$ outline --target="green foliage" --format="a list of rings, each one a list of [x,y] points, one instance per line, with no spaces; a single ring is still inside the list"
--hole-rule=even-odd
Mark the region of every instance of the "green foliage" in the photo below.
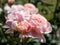
[[[5,15],[4,11],[1,12],[0,15],[0,45],[27,45],[28,44],[29,45],[46,45],[44,44],[49,45],[60,45],[60,35],[59,37],[60,33],[60,0],[16,0],[15,4],[22,4],[22,5],[26,3],[31,3],[35,5],[39,10],[39,13],[46,17],[49,22],[50,22],[52,26],[52,30],[53,29],[51,33],[46,35],[45,36],[47,42],[46,43],[42,43],[38,40],[37,39],[33,39],[29,38],[29,39],[27,37],[27,39],[23,39],[23,41],[19,39],[21,38],[18,38],[18,35],[20,35],[16,32],[15,32],[11,34],[5,34],[5,31],[8,29],[3,29],[2,27],[5,23],[5,17],[6,13]],[[3,10],[5,10],[3,8],[4,6],[7,2],[7,0],[0,0],[0,8]],[[28,41],[27,41],[25,40],[29,40]],[[27,42],[27,44],[26,43]]]

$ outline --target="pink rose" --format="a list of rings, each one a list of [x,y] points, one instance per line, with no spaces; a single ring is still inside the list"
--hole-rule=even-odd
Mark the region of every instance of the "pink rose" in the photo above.
[[[42,42],[46,42],[45,37],[44,39],[44,34],[50,33],[52,30],[52,28],[50,24],[45,18],[46,17],[41,16],[43,15],[38,14],[38,11],[37,11],[35,6],[31,4],[25,4],[24,6],[20,5],[12,5],[11,9],[7,11],[8,13],[8,15],[6,17],[6,25],[10,28],[5,32],[8,33],[13,32],[13,30],[14,30],[20,33],[20,35],[22,38],[27,37],[37,38]]]

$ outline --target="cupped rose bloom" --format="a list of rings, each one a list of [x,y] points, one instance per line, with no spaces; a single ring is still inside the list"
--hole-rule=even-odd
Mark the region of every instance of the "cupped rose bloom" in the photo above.
[[[38,14],[38,13],[35,6],[31,4],[25,4],[24,6],[20,5],[12,5],[11,9],[6,12],[9,12],[7,16],[6,17],[6,26],[10,27],[9,28],[6,32],[7,33],[13,32],[14,30],[20,33],[20,37],[25,38],[23,37],[28,37],[37,38],[42,42],[46,42],[45,37],[44,39],[44,34],[50,33],[52,30],[52,28],[50,24],[45,18],[46,17],[41,16],[43,15]],[[36,13],[31,13],[31,12],[35,12]],[[27,10],[27,8],[28,8],[28,9]],[[30,9],[31,9],[31,10],[30,11]]]

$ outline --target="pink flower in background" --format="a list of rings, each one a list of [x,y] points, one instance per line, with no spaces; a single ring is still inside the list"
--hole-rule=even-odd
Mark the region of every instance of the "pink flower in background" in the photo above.
[[[52,30],[52,28],[50,24],[45,18],[46,17],[41,16],[43,15],[38,14],[38,10],[34,5],[30,4],[25,4],[24,6],[22,5],[12,5],[12,7],[8,10],[7,11],[8,15],[6,17],[6,26],[10,27],[9,28],[6,32],[7,33],[13,32],[14,30],[20,33],[20,35],[22,38],[27,37],[37,38],[42,42],[46,42],[45,37],[44,39],[44,34],[50,33]]]
[[[16,0],[8,0],[8,3],[13,4],[15,1]]]

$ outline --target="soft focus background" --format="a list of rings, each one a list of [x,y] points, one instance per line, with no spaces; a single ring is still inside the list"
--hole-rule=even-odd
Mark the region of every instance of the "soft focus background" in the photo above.
[[[8,29],[3,29],[2,27],[5,23],[5,18],[6,12],[5,14],[4,8],[5,4],[9,4],[10,6],[13,4],[10,4],[6,1],[8,0],[0,0],[0,45],[28,45],[26,44],[31,45],[60,45],[60,0],[16,0],[14,4],[22,4],[22,5],[26,3],[31,3],[35,5],[39,10],[39,13],[46,17],[47,20],[51,23],[53,31],[49,34],[44,35],[46,39],[47,42],[46,43],[42,43],[37,39],[31,39],[33,38],[23,40],[23,41],[20,39],[18,35],[20,35],[16,32],[9,34],[5,34],[5,31]],[[26,41],[27,40],[29,41]]]

